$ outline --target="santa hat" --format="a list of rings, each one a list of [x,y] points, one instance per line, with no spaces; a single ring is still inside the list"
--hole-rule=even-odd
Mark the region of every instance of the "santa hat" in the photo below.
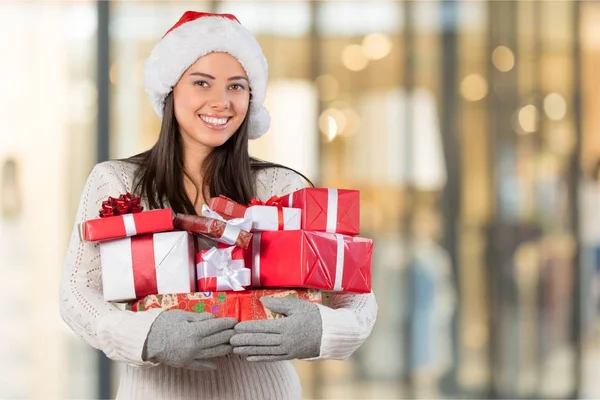
[[[165,99],[186,70],[201,57],[212,52],[225,52],[236,58],[245,70],[249,80],[252,96],[248,113],[248,131],[249,139],[255,139],[267,132],[270,124],[270,117],[263,105],[265,99],[268,73],[268,67],[266,59],[259,44],[249,31],[242,26],[233,14],[216,14],[187,11],[174,26],[170,28],[160,41],[155,45],[144,65],[144,85],[156,113],[162,117]]]

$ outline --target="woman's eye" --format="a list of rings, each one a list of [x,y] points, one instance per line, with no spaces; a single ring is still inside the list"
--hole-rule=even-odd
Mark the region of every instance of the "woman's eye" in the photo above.
[[[202,81],[198,81],[194,82],[194,84],[202,87],[208,87],[208,82],[206,81],[200,80]]]
[[[241,91],[245,90],[245,86],[241,84],[236,84],[238,83],[231,85],[231,88],[236,91]]]

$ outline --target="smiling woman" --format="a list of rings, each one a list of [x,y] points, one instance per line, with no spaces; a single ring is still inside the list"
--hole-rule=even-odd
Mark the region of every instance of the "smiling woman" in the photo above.
[[[370,334],[376,318],[377,305],[373,294],[335,293],[318,305],[304,300],[284,298],[263,304],[272,311],[285,314],[285,318],[261,321],[260,325],[238,323],[234,318],[216,318],[213,314],[154,310],[135,313],[105,302],[102,293],[99,246],[81,240],[74,227],[61,288],[61,314],[68,325],[91,346],[103,350],[109,358],[124,363],[117,398],[144,399],[300,399],[302,394],[299,378],[289,359],[344,359],[350,356]],[[282,196],[305,187],[300,175],[288,168],[250,158],[247,141],[261,137],[269,129],[270,119],[264,105],[267,81],[267,62],[255,38],[231,15],[186,12],[153,49],[144,66],[144,85],[155,110],[163,119],[157,143],[147,151],[127,159],[99,163],[92,171],[82,194],[76,224],[95,217],[103,200],[127,192],[138,194],[145,209],[167,208],[189,214],[197,214],[207,198],[224,195],[239,203],[248,204],[253,197],[265,201],[274,196]]]

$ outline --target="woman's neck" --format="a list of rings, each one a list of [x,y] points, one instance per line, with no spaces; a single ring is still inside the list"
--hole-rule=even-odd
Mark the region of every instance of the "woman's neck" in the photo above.
[[[184,167],[184,172],[183,180],[186,193],[190,201],[194,206],[197,212],[200,213],[202,206],[205,202],[205,196],[208,195],[203,173],[202,168],[203,163],[206,157],[209,153],[204,149],[191,149],[190,146],[185,146],[183,163]]]

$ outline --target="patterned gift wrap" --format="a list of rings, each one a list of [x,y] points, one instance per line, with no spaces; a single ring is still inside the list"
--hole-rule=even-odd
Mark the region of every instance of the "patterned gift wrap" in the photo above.
[[[224,221],[204,216],[181,214],[177,213],[173,221],[175,228],[183,230],[188,232],[205,236],[225,244],[235,245],[241,248],[246,249],[251,241],[252,233],[240,229]]]
[[[257,320],[281,318],[283,315],[272,312],[264,307],[260,301],[260,297],[289,297],[303,299],[318,304],[322,303],[321,291],[309,289],[273,289],[271,290],[248,290],[240,292],[204,292],[149,295],[133,303],[129,304],[127,308],[133,311],[143,311],[158,308],[162,308],[170,310],[175,309],[193,312],[211,312],[217,317],[235,317],[238,321],[251,320]]]
[[[220,215],[227,220],[235,218],[244,218],[247,207],[236,202],[223,195],[218,196],[210,199],[208,205],[209,207]]]

